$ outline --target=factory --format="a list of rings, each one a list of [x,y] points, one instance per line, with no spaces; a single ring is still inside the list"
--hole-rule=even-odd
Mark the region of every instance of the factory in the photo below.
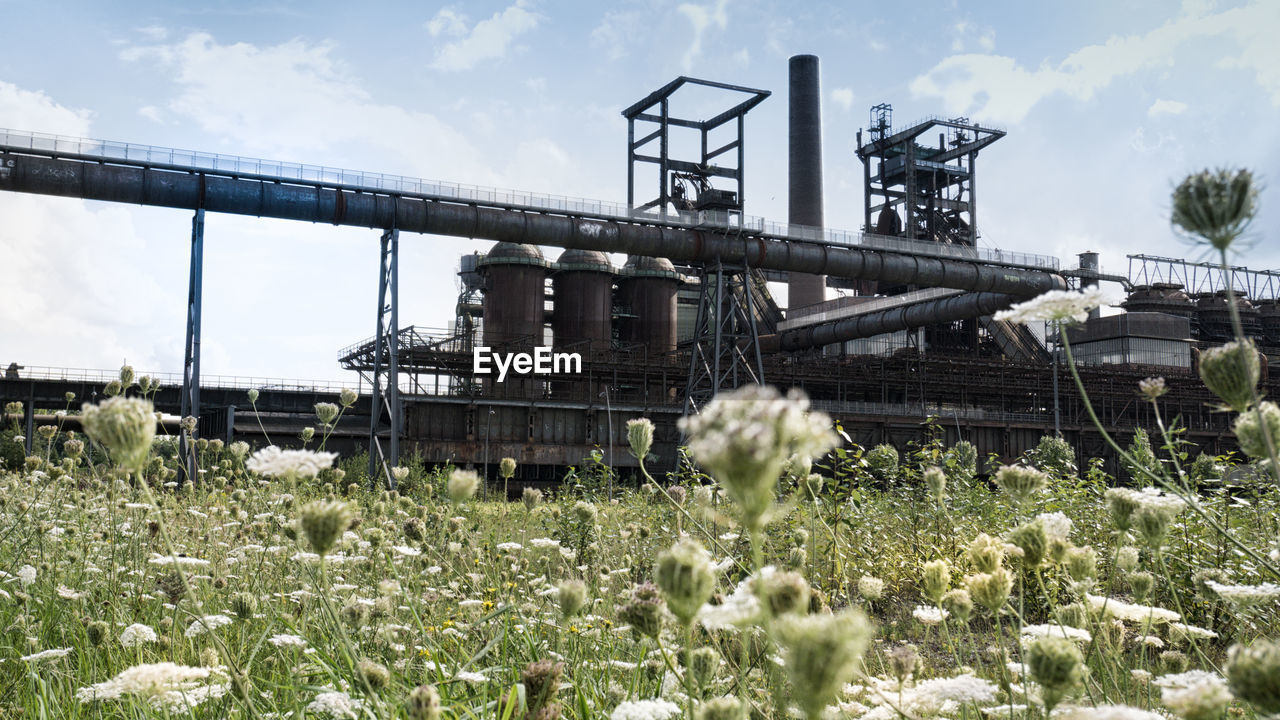
[[[0,190],[188,209],[194,213],[186,360],[176,411],[197,416],[207,437],[250,437],[256,431],[225,393],[213,407],[200,401],[199,346],[204,212],[221,212],[364,227],[381,232],[376,333],[337,351],[337,362],[360,377],[362,422],[372,469],[383,474],[404,455],[492,471],[500,457],[515,457],[524,482],[556,482],[569,468],[602,461],[625,472],[638,464],[626,450],[625,420],[645,415],[657,424],[651,468],[670,471],[680,463],[678,419],[699,409],[719,391],[755,382],[802,389],[863,447],[889,442],[903,450],[936,427],[948,441],[970,440],[983,456],[1013,459],[1051,432],[1063,435],[1084,459],[1102,456],[1114,473],[1116,465],[1065,365],[1064,346],[1069,345],[1098,418],[1121,442],[1157,423],[1135,390],[1140,379],[1162,375],[1172,390],[1162,412],[1185,428],[1184,439],[1213,454],[1234,449],[1228,421],[1195,376],[1198,352],[1232,337],[1227,292],[1241,297],[1241,321],[1270,364],[1280,363],[1280,272],[1233,267],[1225,279],[1215,266],[1182,259],[1134,254],[1125,275],[1104,273],[1096,253],[1083,251],[1068,268],[1056,257],[996,249],[983,241],[978,218],[978,156],[995,163],[1004,130],[960,117],[895,123],[891,104],[877,104],[856,136],[854,159],[863,169],[863,227],[856,232],[825,228],[819,58],[791,57],[788,93],[788,222],[774,223],[746,213],[748,112],[771,96],[770,91],[679,76],[622,111],[627,123],[627,202],[608,203],[233,157],[15,133],[0,133]],[[429,328],[403,322],[398,311],[400,234],[406,232],[494,240],[492,247],[457,258],[459,294],[448,327]],[[1055,329],[994,320],[995,312],[1047,291],[1101,284],[1123,288],[1124,302],[1059,335]],[[715,112],[693,112],[688,94],[721,102]],[[770,289],[787,285],[785,308]]]

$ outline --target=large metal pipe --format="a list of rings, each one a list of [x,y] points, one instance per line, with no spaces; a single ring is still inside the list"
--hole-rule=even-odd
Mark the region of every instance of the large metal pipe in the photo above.
[[[788,223],[822,228],[824,223],[819,59],[813,55],[796,55],[789,59],[789,108]],[[800,308],[825,301],[826,280],[824,276],[793,271],[788,276],[788,308]]]
[[[1008,307],[1020,300],[1018,296],[1004,293],[976,292],[940,299],[924,301],[916,304],[875,311],[825,324],[787,330],[774,335],[761,338],[762,350],[794,351],[823,346],[903,330],[983,316]]]
[[[203,206],[207,211],[403,231],[668,258],[679,263],[748,263],[751,267],[894,283],[1000,293],[1029,297],[1053,289],[1065,289],[1065,279],[1053,273],[966,260],[899,254],[865,248],[817,244],[740,232],[724,233],[647,224],[639,220],[602,219],[481,206],[409,194],[395,195],[339,189],[324,185],[212,174],[0,152],[0,160],[10,172],[0,174],[0,190],[192,210]]]

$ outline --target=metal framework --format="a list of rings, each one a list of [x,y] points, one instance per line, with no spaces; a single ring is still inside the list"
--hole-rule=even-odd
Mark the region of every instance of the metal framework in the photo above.
[[[627,180],[627,205],[633,212],[642,213],[656,209],[659,216],[667,218],[673,204],[678,214],[702,211],[740,212],[744,205],[744,118],[748,111],[771,95],[768,91],[681,76],[622,111],[628,122]],[[699,86],[748,95],[746,99],[706,120],[697,120],[673,115],[671,106],[675,92],[688,85]],[[699,133],[700,151],[695,159],[674,158],[670,131],[674,127],[691,129]],[[638,163],[656,164],[658,169],[657,197],[639,204],[635,203]],[[710,147],[710,134],[731,122],[735,132],[732,139],[717,147]],[[713,183],[717,177],[733,181],[734,190],[717,189]],[[714,161],[735,150],[736,158],[731,168]],[[659,144],[656,155],[644,153],[655,141]],[[637,122],[641,124],[641,132],[657,127],[636,139]]]
[[[978,237],[975,201],[976,192],[975,163],[979,151],[1004,136],[1006,131],[980,125],[965,118],[928,118],[896,132],[892,126],[892,107],[886,103],[872,107],[868,137],[865,143],[862,129],[857,132],[857,155],[864,165],[864,224],[867,232],[947,243],[974,246]],[[924,144],[921,137],[935,128],[938,132],[936,146]],[[883,198],[879,204],[873,203],[876,196]]]
[[[689,374],[686,384],[684,411],[686,415],[698,413],[705,404],[721,390],[764,381],[764,371],[751,284],[753,280],[749,268],[742,266],[727,266],[718,262],[714,267],[703,267],[700,272],[701,289],[690,356]]]
[[[379,284],[377,321],[374,342],[374,361],[370,379],[372,390],[371,418],[369,436],[369,472],[371,485],[379,473],[384,477],[388,491],[394,489],[396,484],[391,468],[399,464],[399,447],[402,430],[402,410],[398,384],[399,377],[398,286],[398,250],[399,230],[392,228],[383,233],[380,240]],[[382,440],[384,413],[389,427],[387,447],[384,451]]]
[[[192,221],[191,250],[189,266],[189,289],[187,305],[183,381],[181,403],[181,418],[193,417],[198,421],[190,431],[184,430],[180,435],[180,452],[185,462],[186,475],[184,480],[194,483],[197,479],[197,459],[195,449],[191,441],[199,432],[200,404],[200,360],[203,264],[204,209],[200,208],[195,211]]]
[[[1156,283],[1171,283],[1181,285],[1188,294],[1194,295],[1218,292],[1226,288],[1221,266],[1215,263],[1141,254],[1127,255],[1129,263],[1128,280],[1133,285],[1152,285]],[[1271,300],[1280,299],[1280,270],[1252,270],[1243,266],[1229,266],[1227,270],[1230,283],[1235,292],[1252,300]]]

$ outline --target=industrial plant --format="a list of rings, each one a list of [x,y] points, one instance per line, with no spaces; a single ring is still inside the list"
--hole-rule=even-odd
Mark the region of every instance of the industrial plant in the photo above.
[[[1048,434],[1062,434],[1081,455],[1114,461],[1067,369],[1063,344],[1068,344],[1101,425],[1126,442],[1137,428],[1155,428],[1151,406],[1136,394],[1139,380],[1161,375],[1171,388],[1162,413],[1185,426],[1184,439],[1211,454],[1235,449],[1228,421],[1195,375],[1198,352],[1232,337],[1226,293],[1241,297],[1241,321],[1270,364],[1280,363],[1280,272],[1232,267],[1226,282],[1215,264],[1135,254],[1123,272],[1104,272],[1094,251],[1071,259],[997,250],[980,241],[978,159],[996,163],[1004,130],[959,117],[896,122],[891,104],[876,104],[855,140],[863,178],[863,228],[846,232],[824,227],[819,59],[805,54],[790,60],[787,223],[772,223],[748,214],[745,191],[750,110],[770,98],[770,91],[681,76],[621,111],[627,122],[627,202],[612,204],[221,156],[0,131],[0,190],[189,209],[194,213],[186,367],[181,388],[157,396],[179,414],[198,416],[203,437],[250,437],[259,429],[234,391],[201,385],[199,364],[203,213],[222,212],[366,227],[382,234],[376,332],[338,351],[337,363],[358,375],[365,394],[340,441],[370,449],[371,467],[386,468],[411,452],[430,462],[491,469],[501,457],[517,458],[522,482],[557,481],[568,468],[599,461],[626,471],[638,462],[627,451],[625,420],[646,415],[658,426],[650,466],[670,470],[680,461],[677,419],[699,409],[720,390],[758,382],[803,389],[857,444],[905,446],[932,431],[975,443],[981,457],[1015,458]],[[490,249],[458,258],[459,296],[447,328],[425,328],[399,314],[398,242],[402,231],[497,241]],[[1124,289],[1121,305],[1065,331],[994,320],[996,311],[1048,291],[1102,284]],[[0,397],[40,407],[84,382],[13,378],[0,381]],[[268,387],[258,408],[279,422],[306,416],[308,405],[333,393]],[[579,361],[536,371],[479,372],[478,357],[531,355],[540,347]],[[684,97],[691,91],[724,99],[715,115],[692,116]],[[769,284],[786,283],[788,306],[776,302]],[[1280,389],[1275,373],[1264,373],[1265,390]]]

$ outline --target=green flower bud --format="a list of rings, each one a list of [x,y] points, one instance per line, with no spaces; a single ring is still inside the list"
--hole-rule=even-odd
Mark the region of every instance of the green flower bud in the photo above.
[[[695,715],[696,720],[747,720],[748,714],[741,701],[733,697],[721,697],[704,701],[699,707]]]
[[[710,597],[715,585],[715,574],[708,554],[698,543],[690,539],[683,539],[660,556],[657,562],[655,578],[658,587],[662,590],[669,608],[684,625],[690,625],[703,605]]]
[[[441,701],[436,688],[432,685],[420,685],[411,692],[405,702],[405,711],[410,720],[439,720],[441,713]]]
[[[958,588],[949,591],[941,597],[941,607],[945,610],[954,618],[960,622],[967,622],[972,614],[974,604],[968,589]]]
[[[1086,546],[1084,547],[1072,547],[1065,553],[1066,567],[1069,575],[1076,583],[1084,583],[1097,577],[1097,553],[1092,547]]]
[[[562,618],[568,619],[577,615],[587,603],[587,587],[581,580],[567,580],[562,582],[557,586],[556,601],[561,613]]]
[[[251,389],[247,391],[247,396],[251,404],[254,405],[259,396],[259,390],[255,389]]]
[[[1009,540],[1023,551],[1023,561],[1028,568],[1037,568],[1043,562],[1048,546],[1048,538],[1043,526],[1039,521],[1034,521],[1018,527],[1010,533]]]
[[[770,574],[760,576],[754,584],[755,593],[769,609],[771,614],[776,617],[788,613],[804,613],[808,610],[810,591],[809,584],[801,574],[793,571],[776,571]]]
[[[329,552],[341,536],[352,524],[354,514],[350,506],[343,502],[335,501],[315,500],[302,507],[299,512],[299,524],[314,552],[323,555]]]
[[[252,618],[256,610],[257,603],[255,596],[246,592],[237,592],[232,595],[230,605],[232,611],[239,619],[246,620]]]
[[[923,477],[926,486],[930,494],[936,501],[941,502],[945,495],[947,479],[945,474],[941,468],[935,466],[927,469],[924,473]]]
[[[353,406],[358,397],[357,392],[349,388],[343,388],[340,393],[339,400],[342,407],[349,408]]]
[[[324,425],[332,425],[336,420],[340,411],[337,405],[330,403],[315,403],[314,408],[317,419]]]
[[[154,437],[156,424],[154,407],[151,402],[135,398],[113,397],[96,406],[87,404],[83,407],[81,420],[86,433],[94,440],[106,448],[117,465],[125,469],[140,470],[149,455]]]
[[[357,671],[360,678],[368,687],[376,690],[384,688],[390,683],[390,674],[388,669],[383,665],[368,659],[362,659],[357,665]]]
[[[1199,373],[1204,384],[1229,407],[1238,412],[1243,412],[1253,404],[1261,370],[1259,354],[1251,339],[1228,343],[1220,347],[1205,350],[1200,356]]]
[[[649,453],[653,443],[654,425],[648,418],[640,418],[627,421],[628,440],[632,454],[642,461]]]
[[[691,653],[689,670],[697,686],[704,689],[711,686],[722,662],[720,654],[713,647],[704,646],[696,649]]]
[[[967,549],[967,555],[977,571],[981,573],[990,573],[996,570],[1001,565],[1004,555],[1003,542],[985,533],[981,533],[971,542]]]
[[[1280,407],[1269,401],[1264,401],[1255,408],[1243,411],[1235,420],[1233,430],[1245,454],[1254,458],[1269,458],[1271,449],[1280,453]]]
[[[659,589],[652,583],[637,585],[633,590],[630,601],[619,610],[619,619],[623,622],[629,624],[636,635],[643,637],[656,638],[661,629],[661,617],[662,599]]]
[[[92,646],[100,646],[109,634],[110,630],[108,625],[102,621],[95,621],[89,623],[86,627],[86,634]]]
[[[510,479],[515,473],[517,466],[516,459],[509,457],[503,457],[499,464],[499,476],[505,479]]]
[[[910,643],[893,648],[888,654],[889,666],[895,678],[901,683],[914,672],[919,662],[918,648]]]
[[[1127,578],[1134,595],[1139,601],[1145,600],[1149,595],[1154,586],[1155,577],[1152,573],[1143,571],[1130,572]]]
[[[525,487],[522,492],[522,501],[526,509],[532,511],[542,500],[543,494],[540,490],[530,487]]]
[[[1060,606],[1054,610],[1054,619],[1061,625],[1068,627],[1087,629],[1089,621],[1088,609],[1081,603],[1073,603]]]
[[[1048,635],[1035,638],[1027,648],[1026,661],[1032,678],[1041,686],[1046,707],[1050,710],[1068,693],[1081,683],[1084,678],[1083,658],[1079,649],[1072,641],[1053,635]]]
[[[470,499],[475,495],[480,483],[480,479],[476,471],[462,470],[454,470],[446,484],[446,494],[453,503],[461,503]]]
[[[1206,170],[1190,175],[1179,184],[1172,194],[1172,223],[1175,227],[1221,251],[1227,250],[1235,240],[1243,234],[1257,213],[1259,189],[1253,178],[1252,172],[1246,169],[1231,169],[1223,168],[1214,171]]]
[[[1246,647],[1237,645],[1231,649],[1225,671],[1230,689],[1237,698],[1248,703],[1261,715],[1273,716],[1280,715],[1280,642],[1272,640],[1258,640]]]
[[[786,669],[792,685],[792,698],[810,720],[819,718],[826,706],[832,703],[845,684],[851,681],[872,634],[872,628],[865,615],[856,609],[848,609],[836,615],[787,615],[778,619],[775,624],[777,643],[785,651]]]
[[[1048,476],[1036,468],[1021,466],[1002,466],[995,475],[995,481],[998,487],[1012,498],[1019,505],[1024,504],[1047,486]]]
[[[939,603],[942,597],[950,587],[950,567],[945,560],[940,559],[925,563],[923,570],[923,586],[925,596],[935,604]]]
[[[1012,576],[1004,567],[998,567],[988,573],[980,573],[966,577],[966,585],[969,592],[975,602],[993,613],[998,612],[1008,600],[1012,587]]]

